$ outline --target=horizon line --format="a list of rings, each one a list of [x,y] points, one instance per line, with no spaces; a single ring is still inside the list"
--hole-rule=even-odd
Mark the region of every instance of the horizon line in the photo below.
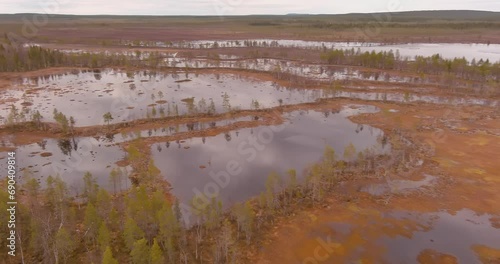
[[[367,12],[334,13],[296,13],[274,14],[255,14],[215,15],[217,14],[209,15],[189,15],[181,14],[177,15],[169,14],[171,15],[153,14],[74,14],[42,13],[36,13],[31,12],[21,13],[0,13],[0,15],[33,15],[42,14],[54,16],[139,16],[162,17],[234,17],[257,16],[289,16],[293,15],[300,16],[312,16],[331,15],[329,16],[341,15],[378,14],[390,13],[395,14],[399,13],[422,12],[436,12],[459,11],[479,12],[496,13],[500,13],[500,11],[469,9],[423,9],[421,10],[405,10],[394,12],[383,11]]]

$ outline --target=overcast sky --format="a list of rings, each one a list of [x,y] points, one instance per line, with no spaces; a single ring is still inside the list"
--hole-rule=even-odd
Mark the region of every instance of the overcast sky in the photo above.
[[[336,14],[358,12],[391,12],[415,10],[477,10],[500,11],[500,0],[350,0],[346,1],[332,0],[212,0],[145,0],[141,1],[119,0],[0,0],[0,13],[45,13],[68,14],[105,14],[128,15],[229,15],[264,14],[310,13],[315,14]]]

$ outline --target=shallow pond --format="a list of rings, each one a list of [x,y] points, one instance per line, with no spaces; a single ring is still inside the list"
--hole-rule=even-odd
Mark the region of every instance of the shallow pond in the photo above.
[[[139,131],[125,132],[113,135],[109,135],[105,137],[101,137],[99,140],[103,142],[112,143],[119,143],[126,142],[141,138],[162,137],[173,136],[180,133],[199,131],[216,128],[218,127],[231,125],[238,122],[244,122],[255,121],[257,117],[251,116],[239,117],[241,118],[226,119],[221,121],[203,122],[191,122],[183,124],[169,125],[162,127]]]
[[[454,214],[445,212],[426,214],[407,212],[399,212],[389,215],[400,219],[409,219],[421,223],[425,226],[430,226],[430,231],[425,228],[414,232],[411,238],[401,236],[380,238],[379,242],[387,247],[386,260],[392,263],[408,263],[412,262],[416,263],[417,256],[423,251],[427,249],[432,249],[439,252],[455,256],[460,263],[482,263],[471,247],[484,245],[493,248],[500,248],[500,229],[493,227],[490,221],[492,216],[487,214],[481,215],[467,209],[465,209]]]
[[[428,95],[424,95],[408,93],[389,93],[367,92],[334,91],[331,91],[331,95],[327,95],[330,97],[337,98],[348,98],[365,100],[370,101],[387,101],[405,103],[412,103],[419,102],[436,104],[457,105],[476,105],[494,107],[499,107],[499,101],[495,100],[483,99],[475,98],[453,97],[448,97]]]
[[[241,69],[271,72],[275,72],[279,69],[281,73],[285,73],[318,80],[345,80],[349,79],[354,80],[379,81],[399,83],[418,82],[423,82],[418,78],[414,77],[393,75],[386,73],[373,72],[354,70],[344,67],[316,64],[309,64],[298,61],[294,61],[268,58],[257,58],[247,59],[232,55],[217,55],[217,58],[211,57],[200,56],[193,58],[182,57],[177,55],[179,53],[163,52],[154,52],[142,51],[138,56],[133,52],[126,51],[124,52],[112,52],[106,51],[105,55],[124,55],[132,59],[143,60],[147,60],[151,56],[159,56],[164,59],[159,63],[159,66],[183,69]],[[81,50],[61,50],[62,52],[71,53],[86,53],[89,51]],[[89,52],[93,54],[99,52]],[[431,82],[426,79],[425,82]]]
[[[424,257],[425,253],[431,250],[440,254],[445,254],[456,258],[459,262],[448,262],[452,263],[482,263],[474,249],[479,246],[485,246],[491,248],[500,248],[500,229],[494,227],[493,220],[495,216],[487,214],[478,214],[467,208],[454,213],[444,211],[428,213],[405,211],[390,211],[386,213],[381,213],[376,209],[358,209],[356,216],[348,215],[342,215],[346,220],[318,223],[309,230],[305,230],[305,235],[290,241],[290,245],[296,250],[290,255],[298,260],[312,257],[315,249],[330,250],[323,246],[331,243],[332,247],[326,263],[356,263],[362,260],[367,260],[376,263],[428,263],[419,261],[419,257]],[[351,221],[347,220],[354,217]]]
[[[246,78],[235,74],[192,74],[186,73],[181,75],[173,74],[146,72],[125,72],[114,70],[106,70],[97,72],[81,71],[66,74],[46,76],[32,79],[24,79],[11,89],[3,90],[0,94],[4,100],[10,100],[21,99],[14,103],[18,109],[24,109],[25,115],[29,117],[32,110],[39,110],[44,118],[43,121],[53,121],[53,110],[56,109],[67,116],[73,116],[76,121],[76,126],[104,125],[103,114],[110,112],[113,118],[112,123],[127,121],[149,117],[156,117],[213,112],[217,113],[240,109],[251,109],[272,107],[281,105],[302,103],[314,101],[322,96],[321,91],[289,88],[282,87],[272,82]],[[0,104],[0,115],[5,117],[9,114],[11,103]]]
[[[252,70],[270,72],[291,74],[297,76],[309,78],[316,80],[354,80],[377,81],[400,83],[416,82],[420,78],[415,78],[404,76],[391,75],[387,73],[369,72],[365,71],[353,70],[349,68],[315,64],[306,64],[301,62],[284,60],[263,58],[251,59],[217,60],[202,58],[197,58],[193,59],[178,57],[174,57],[164,59],[162,66],[181,68],[181,69],[190,68],[198,69],[203,68],[217,68],[240,69]]]
[[[330,145],[335,149],[338,156],[342,159],[344,150],[351,142],[357,151],[372,149],[376,152],[390,151],[390,146],[385,143],[383,131],[369,126],[355,124],[345,117],[359,113],[377,111],[372,107],[356,107],[355,109],[346,108],[338,113],[325,112],[305,111],[294,112],[287,114],[288,121],[284,125],[276,126],[241,129],[213,137],[203,138],[194,138],[172,144],[170,142],[158,143],[151,147],[152,155],[156,164],[173,187],[172,193],[184,203],[188,203],[196,195],[209,198],[217,194],[225,205],[243,201],[258,194],[265,190],[265,183],[268,176],[273,171],[285,176],[288,169],[295,169],[299,178],[308,166],[319,161],[326,146]]]
[[[98,185],[112,191],[115,186],[109,181],[109,174],[113,168],[117,168],[116,162],[123,160],[126,154],[117,144],[134,140],[140,138],[171,136],[182,133],[229,125],[237,122],[252,121],[254,117],[242,117],[240,118],[230,119],[205,123],[199,122],[167,126],[166,127],[92,138],[92,137],[68,139],[64,140],[46,139],[36,143],[22,146],[16,146],[11,142],[12,136],[3,137],[0,141],[0,146],[15,148],[21,179],[29,173],[43,184],[48,176],[60,176],[75,193],[81,191],[84,172],[91,172],[97,179]],[[126,175],[131,171],[130,167],[119,168],[123,173],[118,188],[125,189],[129,187],[130,183]],[[7,152],[0,152],[0,160],[7,158]],[[0,163],[0,169],[7,171],[5,163]]]
[[[109,180],[109,175],[112,169],[118,167],[114,164],[123,159],[125,154],[120,147],[105,143],[92,138],[75,138],[66,140],[46,139],[37,143],[33,144],[15,147],[16,157],[21,183],[28,175],[39,180],[43,185],[48,176],[59,177],[64,180],[73,194],[81,193],[83,182],[83,177],[86,172],[90,172],[93,176],[97,178],[97,183],[102,187],[112,190],[111,183]],[[130,187],[128,177],[121,177],[120,186],[124,189]],[[1,161],[0,170],[6,171],[6,163]],[[3,160],[7,156],[7,152],[1,152],[0,159]],[[128,170],[131,168],[122,168],[122,170]]]

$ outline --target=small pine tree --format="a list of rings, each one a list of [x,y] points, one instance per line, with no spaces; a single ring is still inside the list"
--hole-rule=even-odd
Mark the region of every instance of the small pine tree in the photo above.
[[[99,215],[102,219],[107,219],[109,215],[109,213],[112,207],[111,201],[111,197],[108,192],[104,189],[99,189],[97,196],[97,200],[96,204]]]
[[[212,98],[210,98],[210,102],[207,112],[210,115],[214,115],[216,112],[216,107],[214,102]]]
[[[99,229],[97,241],[100,249],[103,253],[109,247],[111,240],[111,235],[109,230],[107,227],[107,226],[103,220]]]
[[[114,208],[110,211],[109,215],[108,222],[110,225],[112,230],[120,230],[122,225],[121,221],[121,217],[116,208]]]
[[[153,106],[152,108],[152,112],[151,113],[152,117],[156,117],[157,113],[156,107]]]
[[[117,191],[117,186],[120,182],[120,170],[114,167],[110,173],[109,178],[110,183],[113,185],[114,194],[116,195]]]
[[[84,219],[84,224],[85,226],[88,230],[87,236],[90,241],[88,241],[93,243],[97,237],[100,225],[101,225],[101,221],[100,217],[99,217],[96,209],[92,203],[89,203],[86,208]]]
[[[102,264],[118,264],[118,261],[114,258],[110,247],[108,246],[105,251],[103,257]]]
[[[150,256],[150,250],[148,245],[146,239],[143,238],[134,242],[133,247],[133,248],[130,254],[132,259],[132,263],[135,264],[149,264]]]
[[[155,237],[151,251],[151,255],[150,253],[151,259],[151,264],[161,264],[165,263],[165,259],[163,255],[163,253],[160,247],[156,238]]]
[[[140,240],[138,239],[144,238],[144,233],[137,224],[132,218],[128,218],[125,224],[123,233],[123,237],[126,245],[129,249],[129,250],[133,250],[134,245],[135,241]]]
[[[69,123],[71,131],[71,133],[74,133],[74,127],[76,123],[76,122],[73,116],[70,116]]]
[[[352,143],[351,143],[345,148],[344,153],[344,157],[345,161],[350,161],[356,157],[356,149]]]
[[[84,187],[83,194],[86,199],[87,197],[87,202],[91,203],[95,203],[97,198],[97,195],[99,187],[97,183],[96,179],[90,172],[86,172],[83,179],[84,183]]]
[[[74,249],[74,242],[69,232],[63,227],[63,228],[59,229],[57,232],[55,240],[55,247],[57,248],[57,252],[58,254],[56,258],[64,260],[61,262],[66,262],[66,261],[73,251]]]
[[[41,121],[43,118],[43,117],[38,110],[32,115],[32,121],[36,123],[37,128],[41,128]]]
[[[228,112],[231,110],[230,97],[227,93],[224,93],[223,98],[223,100],[222,105],[224,110]]]
[[[109,127],[110,122],[114,119],[111,113],[109,112],[108,112],[104,114],[103,117],[105,124],[106,122]]]

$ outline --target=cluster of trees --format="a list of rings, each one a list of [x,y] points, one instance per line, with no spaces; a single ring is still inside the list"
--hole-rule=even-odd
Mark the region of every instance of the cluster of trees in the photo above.
[[[32,128],[44,130],[48,128],[47,124],[43,123],[42,121],[44,117],[42,115],[38,110],[30,110],[26,107],[20,110],[14,105],[11,105],[10,111],[5,121],[6,128],[15,128],[19,127],[26,128]],[[54,108],[53,113],[53,118],[59,126],[63,133],[63,134],[67,135],[74,134],[74,130],[76,122],[74,118],[71,115],[69,118],[61,112]]]
[[[330,51],[324,52],[321,57],[325,61],[330,64],[361,66],[373,68],[406,71],[421,74],[432,74],[436,75],[445,74],[450,74],[463,79],[480,81],[491,80],[498,82],[500,81],[500,62],[492,63],[488,60],[475,60],[469,61],[464,58],[446,59],[437,54],[429,57],[423,56],[417,56],[412,60],[400,56],[398,51],[380,52],[361,52],[360,50],[350,49],[344,50],[336,49]]]
[[[279,42],[277,41],[257,41],[246,40],[242,42],[245,47],[280,47]]]
[[[16,128],[20,126],[24,127],[27,126],[33,128],[44,130],[47,128],[43,122],[42,124],[43,117],[38,110],[30,110],[25,107],[19,110],[15,105],[11,105],[9,113],[6,118],[4,122],[7,128]]]
[[[89,67],[93,68],[131,65],[135,65],[133,58],[120,54],[92,53],[79,53],[71,54],[65,53],[55,50],[48,49],[36,46],[12,46],[8,44],[0,44],[0,72],[13,72],[28,71],[52,67],[61,67],[65,66],[82,67]]]
[[[190,116],[199,115],[197,114],[207,115],[211,116],[217,114],[217,109],[214,100],[210,97],[207,101],[205,98],[201,98],[197,103],[194,97],[192,98],[186,98],[181,100],[184,105],[185,105],[187,112],[181,112],[178,105],[174,102],[158,101],[155,103],[160,103],[160,105],[152,104],[150,108],[147,109],[146,118],[159,118],[185,116],[185,115]],[[239,107],[235,107],[231,105],[231,100],[230,96],[226,93],[222,94],[222,111],[227,113],[228,112],[236,111],[240,109]],[[262,107],[257,100],[252,99],[250,107],[252,109],[258,110]],[[163,92],[158,92],[158,96],[161,100],[164,97]],[[155,94],[151,94],[152,101],[155,102],[156,96]],[[282,100],[280,100],[280,104],[283,104]]]
[[[213,115],[217,114],[216,106],[212,98],[210,98],[207,103],[207,100],[203,98],[198,101],[198,103],[195,103],[194,98],[188,98],[183,100],[182,100],[187,109],[187,112],[183,113],[179,110],[179,106],[174,102],[170,103],[166,103],[166,107],[162,105],[159,106],[153,105],[148,110],[147,108],[146,118],[156,118],[175,117],[184,116],[182,115],[193,116],[199,114]]]
[[[258,110],[261,106],[258,100],[256,99],[252,99],[250,107],[252,108],[250,109],[253,109]],[[282,102],[281,100],[280,102]]]
[[[53,117],[54,119],[58,124],[62,130],[63,134],[73,134],[74,132],[74,127],[76,123],[75,119],[71,116],[69,118],[61,112],[60,112],[55,108],[53,111]]]
[[[98,186],[95,179],[90,173],[86,173],[83,178],[83,194],[79,197],[81,201],[71,197],[67,185],[61,178],[49,176],[45,183],[46,187],[42,189],[41,184],[33,178],[28,178],[22,187],[26,199],[19,211],[18,240],[18,255],[27,263],[107,263],[165,263],[165,256],[162,248],[169,249],[165,241],[178,233],[170,234],[171,223],[178,221],[174,218],[167,218],[167,214],[173,215],[172,206],[165,198],[164,192],[155,192],[151,195],[147,194],[145,187],[132,188],[128,194],[120,197],[114,196]],[[0,196],[1,201],[5,203],[7,198],[3,192]],[[2,226],[1,234],[5,235],[9,231]],[[152,234],[158,236],[158,240],[152,238]],[[5,246],[5,240],[0,243]]]
[[[446,59],[443,58],[437,54],[430,57],[416,56],[415,61],[410,64],[416,72],[421,73],[437,74],[444,73],[450,73],[456,76],[464,79],[481,81],[486,80],[500,81],[500,62],[492,63],[488,60],[482,60],[477,61],[474,59],[470,62],[464,58]]]
[[[322,59],[326,61],[330,64],[343,65],[352,65],[370,67],[374,68],[389,69],[394,69],[396,59],[400,59],[398,52],[395,53],[391,51],[387,52],[380,52],[376,53],[375,51],[369,52],[361,52],[358,48],[357,52],[353,49],[344,50],[340,49],[335,49],[322,54]]]
[[[133,57],[122,54],[112,54],[104,52],[98,53],[65,53],[60,51],[27,44],[22,45],[10,40],[5,34],[3,41],[0,41],[0,72],[11,72],[28,71],[52,67],[70,66],[79,67],[89,67],[93,68],[113,66],[117,66],[134,65],[137,60]]]
[[[22,46],[15,46],[7,39],[5,44],[0,44],[0,72],[19,71],[26,71],[39,69],[43,68],[61,66],[63,62],[64,54],[58,51],[46,49],[35,46],[26,47]]]
[[[169,42],[147,41],[141,41],[137,40],[132,42],[128,41],[119,42],[120,44],[125,45],[132,47],[168,47],[185,48],[192,49],[196,48],[205,49],[211,49],[231,47],[280,47],[279,42],[277,41],[265,41],[248,40],[240,41],[236,40],[232,41],[226,41],[219,43],[218,41],[202,43],[185,42],[175,43]]]

